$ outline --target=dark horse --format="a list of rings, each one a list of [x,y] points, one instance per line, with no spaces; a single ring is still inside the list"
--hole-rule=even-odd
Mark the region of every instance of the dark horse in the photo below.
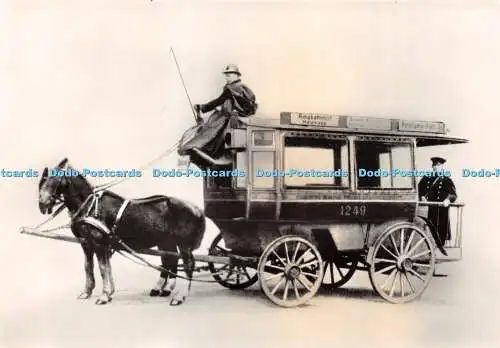
[[[80,238],[85,257],[85,266],[86,282],[84,290],[77,298],[82,299],[89,299],[95,287],[94,270],[94,253],[97,258],[103,282],[102,292],[95,304],[104,304],[110,302],[115,289],[110,262],[112,241],[120,240],[134,250],[157,246],[159,249],[176,253],[178,248],[185,272],[189,282],[184,282],[183,289],[174,293],[170,305],[178,305],[184,302],[189,292],[195,263],[192,252],[199,248],[205,232],[205,216],[201,209],[180,199],[161,195],[129,200],[107,190],[96,193],[88,181],[79,173],[68,165],[68,161],[65,157],[54,169],[60,173],[70,173],[66,176],[50,175],[46,166],[39,184],[39,207],[42,214],[51,214],[55,205],[61,202],[68,208],[71,219],[71,229],[76,238]],[[157,284],[150,292],[150,296],[169,296],[175,287],[178,262],[178,256],[162,256],[161,260],[163,271]]]

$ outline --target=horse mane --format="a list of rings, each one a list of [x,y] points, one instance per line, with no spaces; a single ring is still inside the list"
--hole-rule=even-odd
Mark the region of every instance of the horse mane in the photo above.
[[[90,183],[80,172],[81,171],[77,170],[78,174],[74,177],[77,178],[79,182],[83,183],[87,188],[89,190],[94,193],[95,187],[95,186]],[[108,190],[103,190],[103,194],[104,193],[112,197],[123,200],[124,198],[116,193]],[[67,168],[71,169],[75,169],[76,170],[77,169],[68,164]]]

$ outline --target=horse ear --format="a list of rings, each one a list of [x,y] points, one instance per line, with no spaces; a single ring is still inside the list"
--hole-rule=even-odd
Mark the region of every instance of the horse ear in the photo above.
[[[41,179],[39,183],[39,188],[41,188],[44,183],[47,179],[48,173],[48,169],[49,168],[45,167],[43,172],[42,175]]]
[[[62,167],[65,166],[68,161],[67,157],[66,159],[65,157],[58,165],[58,167]]]

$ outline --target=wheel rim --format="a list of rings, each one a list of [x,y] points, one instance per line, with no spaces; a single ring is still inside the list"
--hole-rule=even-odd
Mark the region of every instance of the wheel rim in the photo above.
[[[384,233],[375,244],[372,258],[370,262],[370,279],[373,286],[379,295],[388,301],[394,303],[402,303],[411,301],[420,296],[428,286],[433,275],[435,263],[435,256],[434,249],[428,235],[418,227],[408,224],[403,225],[399,225]]]
[[[230,289],[243,289],[255,284],[258,280],[258,275],[256,270],[251,268],[239,265],[230,265],[226,264],[222,265],[217,265],[209,261],[208,265],[214,279],[221,285]],[[211,244],[209,251],[209,255],[227,256],[230,252],[226,247],[221,233],[219,233]]]
[[[329,262],[324,262],[324,275],[321,287],[325,289],[330,290],[336,289],[347,283],[351,279],[355,272],[357,268],[358,263],[360,259],[361,255],[359,252],[354,255],[344,255],[340,257],[340,260]]]
[[[306,240],[299,237],[286,236],[273,241],[265,250],[260,259],[258,268],[259,280],[262,290],[271,301],[280,306],[285,307],[293,307],[301,305],[310,300],[316,293],[321,284],[323,276],[323,262],[320,254],[316,247]]]

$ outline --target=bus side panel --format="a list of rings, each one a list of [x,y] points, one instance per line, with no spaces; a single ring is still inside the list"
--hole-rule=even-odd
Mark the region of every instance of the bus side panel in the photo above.
[[[284,201],[281,203],[280,220],[293,221],[305,220],[316,221],[349,222],[347,221],[358,222],[371,222],[382,221],[399,218],[411,219],[415,213],[416,203],[410,202],[376,202],[364,201],[352,203],[347,203],[331,201],[317,202],[309,202],[305,201],[299,202],[290,202]]]

